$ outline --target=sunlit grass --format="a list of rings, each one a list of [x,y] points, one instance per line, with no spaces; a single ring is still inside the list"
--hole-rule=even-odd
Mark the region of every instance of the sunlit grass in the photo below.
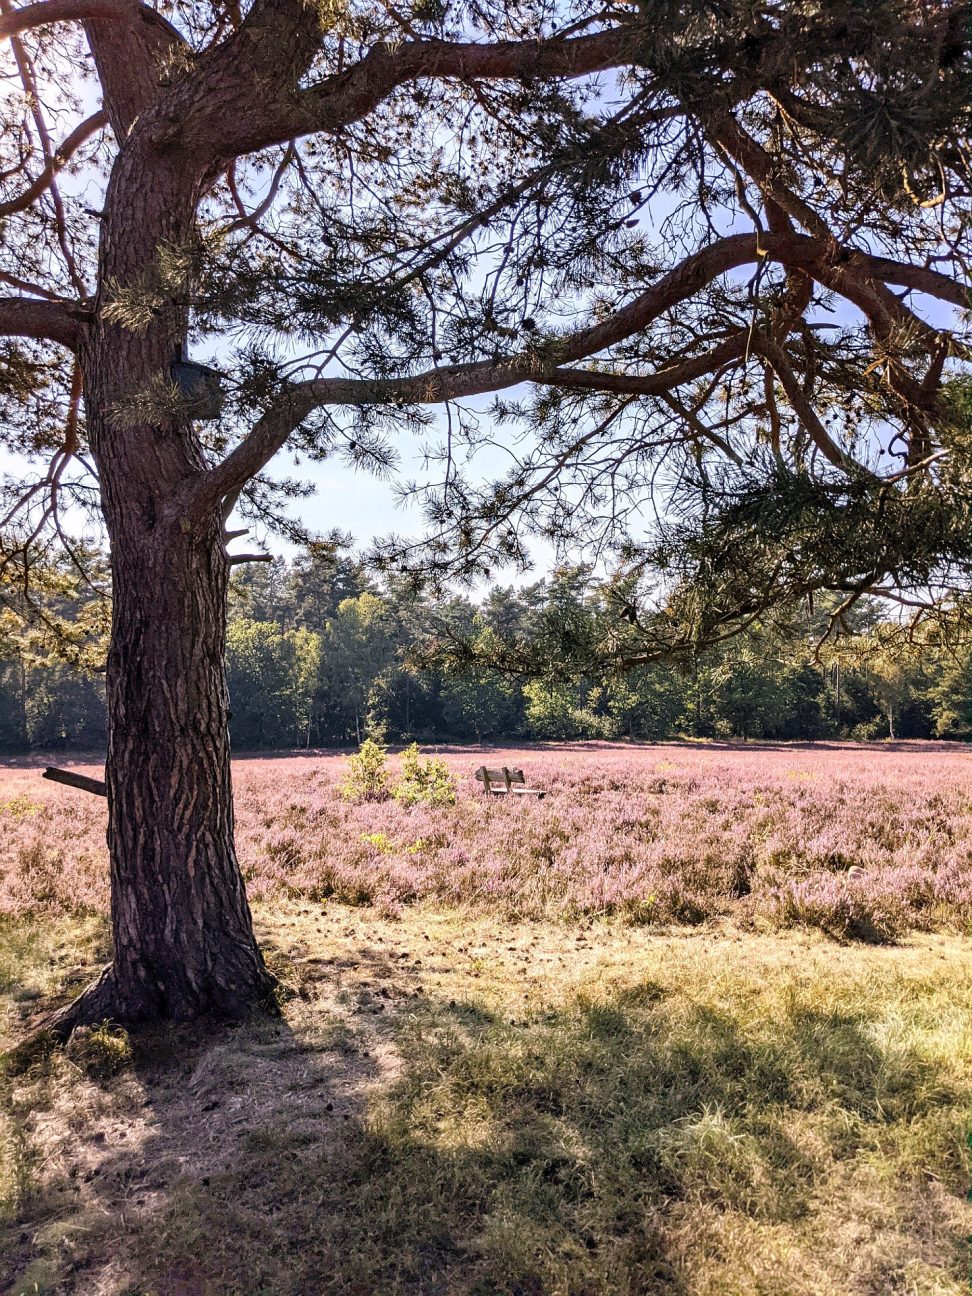
[[[228,1030],[133,1036],[131,1060],[90,1043],[6,1080],[3,1260],[19,1279],[11,1291],[142,1296],[300,1296],[335,1293],[471,1296],[642,1296],[855,1296],[969,1296],[968,1132],[972,1126],[972,951],[966,941],[931,936],[891,949],[837,947],[816,936],[756,936],[734,930],[665,937],[621,926],[518,923],[416,909],[391,922],[371,910],[289,904],[260,910],[258,924],[288,987],[283,1020]],[[27,943],[22,963],[27,981],[50,980],[48,947]],[[11,1002],[18,989],[8,978],[4,994],[15,1016],[36,1004]]]

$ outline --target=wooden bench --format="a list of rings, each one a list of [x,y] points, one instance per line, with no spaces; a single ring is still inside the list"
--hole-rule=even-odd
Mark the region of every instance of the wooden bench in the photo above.
[[[482,784],[485,793],[493,795],[528,795],[542,799],[546,794],[545,790],[527,787],[523,770],[504,767],[492,770],[482,765],[477,771],[475,777]]]

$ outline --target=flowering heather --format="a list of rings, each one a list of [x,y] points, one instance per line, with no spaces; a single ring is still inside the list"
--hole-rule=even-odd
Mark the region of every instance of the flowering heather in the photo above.
[[[455,806],[346,801],[338,792],[348,764],[338,753],[239,759],[235,766],[238,847],[251,898],[268,899],[281,894],[377,905],[390,914],[415,901],[472,906],[514,916],[616,916],[633,922],[696,922],[725,911],[773,925],[810,924],[847,938],[888,941],[909,928],[967,927],[972,920],[972,750],[951,744],[792,746],[688,745],[629,746],[582,743],[524,749],[444,749],[440,752],[459,781]],[[100,910],[107,908],[107,859],[104,844],[105,802],[41,781],[39,768],[12,763],[0,772],[0,913]],[[473,772],[482,763],[524,766],[530,784],[547,788],[546,799],[483,798]]]

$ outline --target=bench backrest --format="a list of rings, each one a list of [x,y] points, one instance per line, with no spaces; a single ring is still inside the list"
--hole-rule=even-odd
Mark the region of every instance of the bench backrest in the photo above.
[[[490,769],[484,766],[478,769],[475,778],[486,786],[493,784],[498,785],[517,784],[525,784],[526,780],[522,769],[503,768],[499,769]]]

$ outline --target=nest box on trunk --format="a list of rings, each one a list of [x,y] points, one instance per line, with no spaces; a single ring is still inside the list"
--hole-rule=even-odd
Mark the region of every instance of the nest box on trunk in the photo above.
[[[221,412],[223,403],[222,376],[217,369],[183,358],[180,348],[170,367],[171,376],[178,388],[188,414],[193,420],[208,421],[217,419]]]

